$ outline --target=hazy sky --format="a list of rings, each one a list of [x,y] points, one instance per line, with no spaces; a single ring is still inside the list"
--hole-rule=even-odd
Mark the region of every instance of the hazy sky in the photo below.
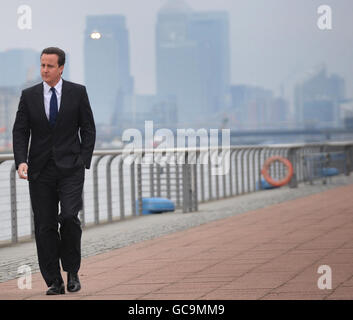
[[[353,0],[185,0],[195,11],[212,10],[228,10],[230,17],[231,68],[231,80],[233,84],[247,84],[260,85],[278,92],[281,84],[283,83],[287,96],[294,82],[319,64],[326,63],[329,73],[338,73],[346,79],[347,94],[353,97]],[[62,0],[58,1],[38,0],[1,0],[0,23],[2,38],[0,42],[0,51],[12,48],[32,48],[39,51],[46,46],[60,46],[70,54],[71,81],[84,83],[83,66],[83,33],[85,25],[85,16],[89,14],[122,14],[126,16],[130,42],[131,72],[135,80],[135,92],[140,93],[155,93],[155,27],[158,10],[167,0]],[[18,15],[17,8],[23,3],[32,7],[33,30],[20,30],[17,26]],[[323,4],[328,4],[332,9],[332,30],[321,31],[317,26],[318,15],[317,8]]]

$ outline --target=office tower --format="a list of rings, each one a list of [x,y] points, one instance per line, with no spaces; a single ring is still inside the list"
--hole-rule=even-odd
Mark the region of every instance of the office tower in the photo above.
[[[97,16],[86,16],[86,22],[84,50],[85,82],[88,92],[96,123],[102,125],[112,125],[113,116],[118,113],[119,102],[126,95],[132,94],[133,90],[133,80],[130,74],[129,47],[128,31],[126,27],[125,17],[121,15],[101,15]]]
[[[200,123],[214,118],[214,113],[222,110],[225,106],[225,99],[229,89],[229,72],[230,68],[229,45],[229,27],[228,16],[226,12],[194,12],[183,0],[170,0],[159,10],[156,31],[156,48],[157,92],[158,96],[175,96],[178,109],[178,118],[180,126]]]
[[[119,126],[120,131],[128,128],[132,126],[132,127],[144,130],[145,126],[145,121],[153,121],[153,125],[155,129],[160,128],[174,128],[178,120],[177,117],[177,111],[175,97],[171,96],[167,97],[161,97],[154,95],[136,94],[128,97],[123,102],[123,111],[120,115],[124,122]]]
[[[36,79],[40,76],[40,53],[30,49],[11,49],[0,53],[0,86],[7,87],[21,87],[27,82],[32,81]]]
[[[313,72],[311,76],[295,86],[294,94],[296,118],[298,127],[334,127],[340,125],[340,106],[345,97],[345,82],[343,78],[335,74],[327,75],[326,67],[323,65]]]
[[[275,98],[272,91],[259,86],[241,85],[235,85],[230,88],[232,99],[231,107],[229,111],[229,114],[233,115],[235,119],[235,129],[258,129],[286,127],[286,122],[288,118],[288,113],[289,109],[288,102],[284,99],[276,96]]]
[[[230,58],[229,35],[229,29],[228,14],[225,12],[199,12],[193,14],[189,29],[190,38],[198,43],[198,61],[201,67],[201,74],[202,90],[207,108],[212,114],[225,107],[225,96],[229,93],[230,77]]]

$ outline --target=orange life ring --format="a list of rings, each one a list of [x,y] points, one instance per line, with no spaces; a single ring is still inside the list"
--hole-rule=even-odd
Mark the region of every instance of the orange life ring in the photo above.
[[[293,175],[293,167],[290,161],[287,159],[280,156],[272,156],[265,161],[263,168],[261,172],[263,175],[266,181],[270,184],[277,187],[285,185],[290,181]],[[288,169],[287,175],[284,178],[280,180],[275,180],[270,176],[269,171],[270,166],[274,161],[278,161],[284,164]]]

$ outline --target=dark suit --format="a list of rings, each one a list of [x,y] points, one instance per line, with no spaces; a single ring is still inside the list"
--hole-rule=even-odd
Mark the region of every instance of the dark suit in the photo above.
[[[51,127],[45,112],[43,89],[43,82],[23,91],[20,100],[13,129],[13,148],[16,168],[23,162],[28,163],[28,177],[31,202],[34,215],[35,233],[40,270],[49,287],[56,277],[60,277],[60,258],[64,271],[76,273],[80,267],[81,252],[80,254],[81,228],[78,213],[82,206],[82,196],[85,168],[89,169],[95,142],[95,125],[92,112],[85,87],[63,80],[61,100],[58,116],[54,127]],[[58,233],[58,223],[60,223],[60,233]],[[30,147],[28,152],[29,140]]]

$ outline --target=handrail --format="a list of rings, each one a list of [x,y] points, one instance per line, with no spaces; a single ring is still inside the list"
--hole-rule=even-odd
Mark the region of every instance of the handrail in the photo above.
[[[307,169],[303,155],[317,153],[330,152],[340,152],[345,155],[344,162],[340,168],[340,173],[348,175],[353,171],[353,141],[339,141],[323,143],[303,143],[287,144],[216,147],[172,148],[99,150],[94,151],[92,162],[92,169],[87,174],[83,195],[84,205],[80,215],[82,227],[107,223],[142,214],[142,197],[160,196],[169,198],[176,204],[176,208],[185,212],[197,211],[199,203],[238,195],[263,189],[261,178],[261,170],[266,158],[276,154],[288,158],[293,166],[293,177],[288,186],[292,188],[297,187],[299,182],[306,182]],[[0,188],[9,189],[9,204],[3,196],[0,200],[0,243],[15,243],[29,237],[33,239],[33,223],[27,186],[24,180],[20,180],[16,173],[13,154],[0,154],[0,173],[4,163],[10,160],[10,172],[5,174],[8,178],[0,182]],[[273,178],[278,179],[283,175],[284,169],[277,164],[270,171]],[[22,230],[29,225],[30,232]],[[145,161],[149,157],[154,161]],[[10,189],[4,185],[10,183]],[[105,169],[103,175],[101,169]]]

